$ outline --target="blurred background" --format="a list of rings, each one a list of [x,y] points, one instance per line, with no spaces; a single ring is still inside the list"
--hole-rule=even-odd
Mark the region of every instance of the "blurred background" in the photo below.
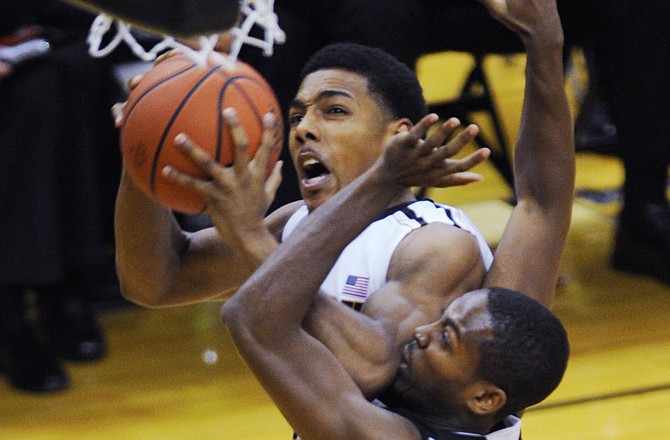
[[[571,99],[578,130],[577,179],[572,225],[562,265],[555,310],[567,327],[572,346],[571,360],[564,381],[546,401],[529,410],[524,417],[524,439],[659,440],[667,438],[670,420],[670,286],[655,278],[612,270],[609,261],[622,202],[623,167],[615,144],[616,129],[588,93],[593,89],[586,54],[577,47],[566,56],[566,86]],[[281,440],[291,438],[290,428],[240,360],[218,315],[219,304],[204,304],[172,309],[150,310],[131,305],[120,298],[113,277],[103,276],[86,302],[98,322],[105,354],[95,362],[61,359],[67,378],[62,390],[50,393],[31,393],[13,386],[8,380],[0,382],[0,439],[118,439]],[[521,54],[474,57],[471,53],[450,51],[421,56],[416,68],[430,104],[461,103],[464,91],[479,97],[486,94],[493,108],[464,111],[468,118],[482,126],[481,142],[493,147],[497,160],[480,165],[476,170],[485,176],[485,181],[462,188],[423,191],[427,197],[463,208],[483,232],[490,245],[495,248],[510,211],[513,198],[506,169],[518,125],[523,90],[525,57]],[[102,228],[109,227],[114,188],[118,170],[118,157],[105,163],[106,150],[95,166],[104,165],[106,200],[101,204]],[[110,236],[102,234],[100,265],[109,268]],[[28,320],[32,318],[39,291],[27,289]],[[105,106],[124,94],[122,90],[115,90],[104,102]],[[113,62],[129,61],[121,53]]]

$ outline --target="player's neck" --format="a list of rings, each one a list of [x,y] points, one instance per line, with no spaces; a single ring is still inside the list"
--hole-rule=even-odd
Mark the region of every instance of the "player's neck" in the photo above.
[[[408,188],[400,193],[400,194],[393,199],[389,205],[389,207],[391,207],[416,200],[416,198],[414,194],[411,189]]]

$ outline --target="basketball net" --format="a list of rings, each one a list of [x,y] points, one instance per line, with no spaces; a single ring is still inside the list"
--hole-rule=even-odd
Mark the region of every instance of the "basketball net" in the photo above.
[[[90,54],[95,57],[105,57],[117,48],[121,43],[125,42],[137,57],[146,61],[152,61],[162,52],[168,49],[178,49],[200,64],[204,64],[209,57],[215,57],[221,62],[235,63],[243,44],[254,46],[262,49],[266,56],[272,56],[274,44],[281,44],[285,42],[286,36],[278,24],[278,19],[274,11],[274,0],[241,0],[240,11],[244,18],[239,25],[227,31],[232,33],[232,41],[229,53],[225,56],[214,50],[222,32],[206,36],[204,35],[198,37],[199,50],[182,43],[168,35],[163,36],[163,40],[147,50],[138,42],[132,32],[132,27],[129,23],[101,12],[93,21],[87,39]],[[248,35],[255,25],[264,29],[264,38],[256,38]],[[112,30],[114,24],[117,32],[106,45],[102,47],[103,37]]]

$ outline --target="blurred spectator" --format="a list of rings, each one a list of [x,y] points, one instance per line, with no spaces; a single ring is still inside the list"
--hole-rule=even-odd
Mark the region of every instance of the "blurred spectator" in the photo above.
[[[93,17],[58,1],[4,0],[0,17],[0,44],[11,46],[38,38],[48,41],[48,51],[20,60],[10,57],[0,67],[0,151],[3,171],[0,175],[0,354],[4,373],[11,384],[18,389],[37,392],[50,392],[66,388],[70,382],[60,359],[89,362],[105,355],[105,339],[89,304],[102,289],[115,281],[112,251],[113,199],[120,171],[117,137],[108,109],[117,98],[116,84],[110,76],[109,60],[97,60],[88,56],[85,39]]]
[[[665,0],[638,2],[631,0],[595,0],[588,2],[577,0],[557,0],[565,32],[566,48],[580,46],[588,49],[606,107],[612,115],[606,121],[616,129],[616,146],[625,167],[624,200],[612,255],[612,265],[619,270],[650,275],[670,284],[670,206],[666,197],[670,151],[670,127],[664,119],[670,111],[670,52],[663,48],[670,40],[670,11]],[[274,3],[280,26],[286,31],[287,43],[275,47],[275,55],[265,59],[257,48],[245,48],[240,57],[253,65],[266,77],[277,93],[284,110],[297,89],[298,71],[308,57],[321,46],[338,41],[351,41],[380,47],[412,66],[421,55],[450,50],[488,53],[522,52],[523,47],[517,36],[490,16],[482,4],[474,0],[383,0],[371,1],[349,0],[310,2],[303,0],[285,0]],[[293,167],[285,166],[285,177],[273,208],[299,198]],[[283,160],[291,161],[285,150]]]

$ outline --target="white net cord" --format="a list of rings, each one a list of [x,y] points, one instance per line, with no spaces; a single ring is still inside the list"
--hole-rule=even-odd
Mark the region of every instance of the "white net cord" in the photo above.
[[[214,56],[219,61],[235,62],[243,44],[248,44],[262,49],[266,56],[272,56],[274,44],[281,44],[285,42],[286,36],[278,23],[278,18],[274,11],[274,0],[241,0],[240,10],[244,18],[238,26],[231,29],[233,37],[229,54],[225,57],[214,51],[220,34],[199,37],[199,49],[194,49],[176,40],[171,36],[164,36],[163,40],[147,50],[138,42],[132,32],[132,26],[126,22],[104,13],[99,14],[92,23],[87,39],[90,54],[95,57],[103,57],[108,55],[122,43],[127,44],[136,56],[145,61],[152,61],[162,52],[167,49],[178,49],[188,55],[196,62],[203,64],[210,56]],[[264,39],[252,37],[248,34],[255,25],[264,28]],[[112,25],[116,25],[116,33],[106,45],[102,47],[104,36],[112,29]]]
[[[236,59],[243,44],[247,44],[261,48],[266,56],[272,56],[274,44],[283,44],[286,39],[286,35],[279,26],[277,16],[274,12],[274,0],[243,0],[241,3],[241,12],[245,17],[242,23],[232,30],[234,37],[229,56],[233,59]],[[264,39],[260,39],[248,35],[255,24],[265,29]]]

